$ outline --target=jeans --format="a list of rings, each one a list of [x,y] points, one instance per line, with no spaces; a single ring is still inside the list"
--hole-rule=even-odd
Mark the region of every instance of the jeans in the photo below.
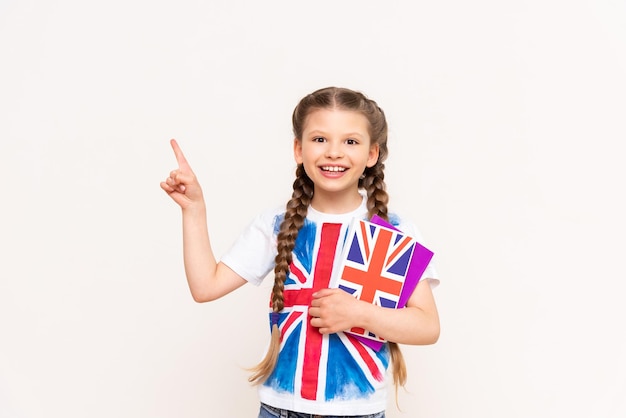
[[[259,413],[258,418],[385,418],[385,414],[384,411],[377,413],[368,415],[350,416],[325,416],[303,413],[296,412],[275,408],[271,406],[261,403],[260,409]]]

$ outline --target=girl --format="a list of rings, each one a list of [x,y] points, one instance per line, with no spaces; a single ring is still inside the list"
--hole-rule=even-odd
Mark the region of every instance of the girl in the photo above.
[[[313,92],[302,99],[293,112],[294,155],[297,166],[292,197],[283,208],[262,212],[218,263],[211,249],[206,219],[206,208],[201,188],[192,170],[175,140],[170,141],[179,165],[160,186],[182,208],[184,267],[194,301],[203,302],[215,300],[249,282],[258,285],[270,271],[274,272],[270,319],[272,338],[266,357],[253,371],[250,381],[258,385],[261,404],[259,417],[351,416],[383,417],[387,399],[386,386],[386,369],[391,361],[396,389],[406,381],[405,365],[397,343],[420,345],[436,343],[439,335],[439,317],[430,286],[438,283],[433,266],[429,266],[403,309],[388,309],[358,300],[343,290],[328,288],[331,272],[341,250],[349,223],[354,218],[366,219],[376,214],[419,240],[419,236],[413,225],[388,212],[383,170],[387,152],[387,123],[383,112],[376,103],[358,92],[342,88],[329,87]],[[364,328],[391,342],[376,351],[343,331],[355,327]]]

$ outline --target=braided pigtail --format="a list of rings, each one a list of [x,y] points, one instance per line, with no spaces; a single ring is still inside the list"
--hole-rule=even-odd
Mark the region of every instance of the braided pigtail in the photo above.
[[[252,374],[248,380],[254,384],[261,384],[270,376],[276,365],[280,348],[280,331],[278,327],[278,316],[284,307],[284,284],[289,273],[289,266],[292,260],[292,253],[299,230],[303,226],[307,213],[308,208],[313,196],[313,184],[311,180],[306,174],[302,165],[298,165],[296,172],[296,179],[293,184],[293,194],[286,206],[286,211],[277,236],[277,253],[274,271],[275,276],[271,299],[271,338],[269,347],[265,357],[259,364],[250,370]]]
[[[365,177],[362,181],[362,184],[367,193],[367,208],[369,216],[377,215],[387,221],[390,220],[386,209],[389,202],[389,196],[386,190],[384,170],[385,166],[379,161],[372,167],[365,170]],[[389,353],[391,357],[391,362],[393,366],[393,382],[396,388],[396,403],[398,399],[398,387],[406,385],[406,364],[399,345],[393,342],[389,342]]]
[[[389,198],[386,189],[386,185],[384,181],[384,165],[380,160],[372,167],[365,170],[365,177],[362,181],[362,187],[366,190],[368,198],[367,202],[368,214],[370,216],[377,215],[388,221],[388,209],[387,209]],[[407,376],[406,364],[402,353],[398,344],[394,342],[388,342],[389,347],[393,373],[393,378],[395,390],[396,405],[398,402],[398,389],[400,386],[405,387]]]
[[[384,180],[384,162],[388,156],[387,139],[388,130],[385,115],[381,108],[373,100],[367,100],[367,104],[364,107],[363,112],[368,118],[371,127],[370,131],[371,135],[372,144],[377,144],[379,148],[379,156],[378,160],[374,166],[366,168],[363,178],[359,181],[359,187],[363,188],[367,193],[367,207],[369,217],[377,215],[387,221],[389,220],[388,213],[388,208],[389,198]],[[398,404],[398,389],[400,386],[405,387],[407,376],[406,364],[402,353],[398,344],[394,342],[388,342],[391,358],[393,378],[395,389],[396,404]]]
[[[361,186],[367,191],[367,207],[369,216],[377,215],[386,220],[388,220],[388,207],[389,197],[386,191],[386,185],[384,181],[384,163],[379,161],[374,166],[365,170],[365,176],[361,181]]]

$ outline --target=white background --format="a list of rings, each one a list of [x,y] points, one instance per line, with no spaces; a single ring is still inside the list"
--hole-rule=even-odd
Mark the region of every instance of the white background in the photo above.
[[[409,367],[408,391],[400,393],[401,414],[390,399],[387,417],[626,417],[626,360],[624,291],[624,153],[619,145],[626,139],[626,3],[617,0],[465,1],[190,1],[110,0],[106,2],[0,0],[0,417],[254,417],[259,409],[255,389],[248,385],[244,368],[258,362],[267,341],[266,310],[270,284],[246,287],[212,304],[194,304],[186,286],[181,257],[180,210],[158,187],[176,163],[167,140],[177,138],[201,181],[209,207],[209,222],[215,252],[224,252],[255,213],[289,198],[294,169],[290,117],[297,100],[314,89],[334,84],[361,90],[378,102],[388,115],[390,130],[387,176],[392,208],[415,220],[435,255],[442,282],[435,292],[443,330],[436,346],[403,348]]]

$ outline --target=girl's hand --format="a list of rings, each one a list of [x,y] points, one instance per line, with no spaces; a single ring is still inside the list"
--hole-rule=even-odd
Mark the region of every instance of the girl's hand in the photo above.
[[[203,203],[203,197],[201,188],[196,177],[176,141],[173,138],[170,142],[178,164],[178,169],[172,171],[169,176],[165,181],[160,183],[161,188],[183,209],[186,209],[195,203]]]
[[[312,317],[310,321],[311,325],[318,328],[320,333],[327,334],[348,330],[358,325],[360,314],[360,310],[364,302],[359,301],[345,291],[336,289],[324,289],[314,293],[309,313]]]

